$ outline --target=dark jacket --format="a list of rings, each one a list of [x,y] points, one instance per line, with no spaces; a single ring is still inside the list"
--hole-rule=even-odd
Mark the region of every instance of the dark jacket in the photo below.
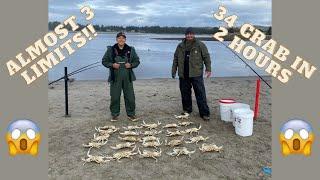
[[[110,71],[108,81],[111,82],[115,80],[114,73],[113,63],[115,62],[114,59],[116,55],[115,52],[115,48],[117,44],[113,45],[115,46],[108,46],[106,51],[102,59],[102,63],[107,69],[108,67]],[[128,54],[128,63],[132,64],[131,65],[131,68],[129,69],[130,75],[130,79],[131,81],[135,81],[136,79],[136,77],[132,69],[138,67],[140,63],[138,55],[137,55],[134,47],[129,46],[125,44],[125,45],[124,49],[128,49],[126,53],[127,56]]]
[[[194,42],[190,52],[189,67],[189,77],[195,77],[202,76],[203,74],[203,69],[204,69],[203,65],[205,65],[207,71],[211,72],[211,62],[210,55],[206,46],[204,43],[196,39],[195,38],[195,42]],[[186,39],[183,39],[181,43],[177,46],[174,56],[172,68],[172,77],[175,77],[177,69],[178,69],[178,75],[180,78],[184,78],[184,63],[185,61]]]

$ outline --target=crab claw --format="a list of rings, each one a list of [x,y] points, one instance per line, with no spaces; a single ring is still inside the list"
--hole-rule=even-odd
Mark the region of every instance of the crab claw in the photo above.
[[[136,144],[132,150],[132,153],[136,148]]]

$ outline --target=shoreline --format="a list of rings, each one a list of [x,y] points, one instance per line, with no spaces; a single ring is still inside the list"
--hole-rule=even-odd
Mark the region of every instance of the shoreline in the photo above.
[[[248,39],[243,37],[239,34],[231,34],[229,35],[228,35],[224,37],[224,41],[233,41],[235,35],[239,36],[239,37],[245,41],[251,41]],[[177,37],[162,37],[160,38],[151,38],[149,39],[162,40],[181,40],[181,38]],[[217,41],[219,40],[212,38],[214,37],[198,37],[196,36],[197,39],[201,41]],[[266,35],[266,38],[263,40],[268,40],[272,39],[272,35]]]
[[[226,77],[216,77],[204,78],[205,82],[207,80],[221,80],[226,79],[224,80],[241,79],[257,79],[260,77],[256,76],[230,76]],[[72,83],[75,82],[96,82],[94,81],[101,82],[105,82],[108,80],[106,79],[98,79],[80,80],[75,79],[77,78],[72,78],[72,77],[68,79],[72,79]],[[174,80],[171,78],[140,78],[135,81],[142,81],[159,80]],[[260,76],[263,78],[268,81],[270,81],[272,80],[272,76]],[[53,84],[58,84],[58,83],[63,81],[63,79],[60,81]],[[177,77],[174,79],[179,80],[179,78]],[[53,82],[48,80],[48,83]]]
[[[143,34],[157,35],[161,35],[166,36],[164,35],[171,36],[182,36],[180,37],[152,37],[149,39],[160,40],[180,40],[184,38],[184,34],[182,33],[153,33],[135,32],[125,32],[129,35],[130,34],[145,35]],[[212,35],[213,34],[196,34],[196,38],[201,41],[218,41],[218,40],[213,38]],[[241,34],[237,34],[231,33],[224,37],[224,41],[233,41],[235,35],[239,36],[239,37],[245,41],[250,41],[250,40],[241,36]],[[99,31],[96,33],[101,34],[115,34],[118,32],[103,32]],[[269,40],[272,39],[272,35],[266,35],[266,36],[265,40]],[[78,32],[79,31],[69,31],[69,33],[74,34]]]

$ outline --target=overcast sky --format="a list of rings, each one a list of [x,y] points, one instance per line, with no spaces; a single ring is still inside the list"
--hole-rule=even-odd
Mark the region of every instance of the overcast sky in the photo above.
[[[83,17],[79,12],[80,7],[84,5],[89,5],[94,9],[95,15],[93,22],[94,24],[115,25],[121,25],[126,26],[130,25],[141,26],[149,26],[153,25],[166,26],[191,26],[200,27],[207,26],[209,27],[222,25],[222,23],[212,18],[212,12],[218,9],[219,5],[223,4],[228,9],[230,14],[235,14],[239,17],[236,25],[239,26],[246,22],[256,25],[271,25],[271,8],[272,4],[271,0],[86,0],[49,0],[49,21],[61,21],[72,15]],[[81,20],[80,23],[85,22]]]

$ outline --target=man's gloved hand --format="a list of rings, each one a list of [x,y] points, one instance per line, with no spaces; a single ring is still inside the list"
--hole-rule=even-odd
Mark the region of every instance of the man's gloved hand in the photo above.
[[[205,71],[205,77],[207,78],[211,77],[212,73],[209,71]]]
[[[125,66],[127,69],[131,68],[133,66],[129,63],[126,63]]]
[[[120,68],[120,64],[116,63],[112,63],[114,64],[112,65],[114,69],[119,69]]]
[[[174,80],[176,75],[174,73],[173,75],[172,73],[172,77]]]

